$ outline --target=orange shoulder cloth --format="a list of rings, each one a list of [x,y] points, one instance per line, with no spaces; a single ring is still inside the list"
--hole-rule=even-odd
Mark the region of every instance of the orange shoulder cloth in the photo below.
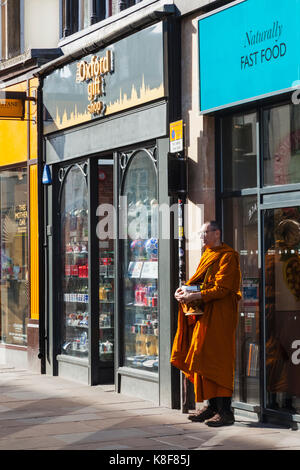
[[[188,285],[196,283],[204,278],[206,272],[209,267],[226,253],[230,252],[238,254],[228,245],[224,243],[216,247],[212,248],[206,248],[195,273],[186,283]]]

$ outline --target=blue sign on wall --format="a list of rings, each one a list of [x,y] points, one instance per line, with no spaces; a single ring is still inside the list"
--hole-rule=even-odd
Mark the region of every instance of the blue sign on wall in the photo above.
[[[236,104],[242,102],[292,89],[300,78],[300,0],[290,0],[286,2],[279,0],[245,0],[237,3],[227,8],[208,15],[199,20],[199,47],[200,111],[206,112]]]

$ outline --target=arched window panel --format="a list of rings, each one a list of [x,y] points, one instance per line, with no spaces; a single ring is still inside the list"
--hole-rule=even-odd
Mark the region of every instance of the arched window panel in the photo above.
[[[76,164],[66,169],[61,169],[60,175],[61,187],[60,198],[61,256],[62,267],[61,272],[61,354],[84,358],[88,358],[88,329],[89,319],[88,306],[89,302],[88,287],[88,191],[85,168],[85,164]]]
[[[121,196],[121,210],[124,210],[122,231],[124,235],[122,242],[123,246],[122,255],[122,272],[123,294],[122,298],[124,315],[123,338],[124,349],[123,354],[123,366],[138,369],[154,373],[158,373],[159,355],[159,341],[158,276],[158,206],[157,173],[154,155],[149,150],[139,150],[129,157],[125,155],[121,156],[121,165],[123,169],[123,180]]]

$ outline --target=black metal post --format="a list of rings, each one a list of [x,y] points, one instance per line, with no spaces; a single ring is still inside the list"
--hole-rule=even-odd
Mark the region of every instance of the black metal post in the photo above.
[[[37,91],[37,130],[38,152],[38,159],[37,163],[38,175],[38,217],[39,247],[38,249],[39,253],[39,293],[40,291],[39,300],[39,350],[38,357],[41,361],[41,373],[46,374],[46,346],[45,341],[48,341],[46,326],[45,309],[46,290],[45,267],[45,260],[46,256],[47,240],[45,236],[44,226],[45,206],[44,207],[45,190],[42,184],[42,174],[44,161],[43,148],[43,95],[42,93],[43,81],[41,78]]]
[[[70,4],[70,0],[63,0],[64,2],[64,19],[63,17],[64,23],[63,36],[66,37],[71,34],[71,27],[70,23],[71,19]]]

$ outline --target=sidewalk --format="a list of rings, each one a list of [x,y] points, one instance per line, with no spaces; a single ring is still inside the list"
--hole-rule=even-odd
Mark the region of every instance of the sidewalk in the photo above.
[[[235,425],[216,429],[209,428],[204,424],[190,422],[180,410],[172,410],[156,406],[150,402],[135,398],[116,394],[113,387],[108,385],[89,387],[56,377],[36,374],[26,370],[20,370],[1,365],[0,370],[0,450],[115,450],[125,451],[136,450],[181,451],[206,450],[300,450],[300,432],[271,425],[262,425],[238,416]]]

